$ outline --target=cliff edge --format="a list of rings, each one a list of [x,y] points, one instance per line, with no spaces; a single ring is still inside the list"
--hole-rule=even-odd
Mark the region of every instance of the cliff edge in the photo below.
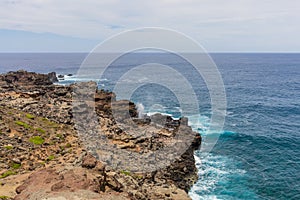
[[[68,86],[54,85],[57,80],[55,72],[46,75],[23,71],[18,71],[0,75],[0,197],[17,200],[26,199],[153,199],[183,200],[189,198],[187,192],[197,179],[197,171],[193,154],[201,146],[201,136],[190,128],[185,117],[175,120],[170,117],[157,114],[139,119],[135,104],[127,100],[116,100],[115,94],[111,92],[97,89],[93,95],[94,107],[101,134],[114,149],[126,152],[130,155],[153,155],[161,150],[168,149],[167,154],[160,154],[159,160],[174,157],[173,162],[150,172],[141,170],[139,165],[134,168],[124,168],[124,165],[115,165],[120,158],[123,162],[136,163],[142,162],[134,157],[122,158],[99,144],[95,146],[89,145],[100,135],[92,135],[97,133],[88,133],[83,136],[78,134],[78,130],[85,130],[86,123],[79,125],[74,121],[74,113],[80,114],[83,119],[89,119],[89,102],[81,103],[74,107],[73,96],[77,88],[95,87],[95,83],[91,82],[74,84]],[[172,152],[174,147],[184,146],[184,151],[178,157]],[[103,155],[109,155],[111,159],[107,160],[98,159]],[[145,169],[151,165],[150,160],[143,162]],[[192,140],[188,143],[183,141],[186,138]]]

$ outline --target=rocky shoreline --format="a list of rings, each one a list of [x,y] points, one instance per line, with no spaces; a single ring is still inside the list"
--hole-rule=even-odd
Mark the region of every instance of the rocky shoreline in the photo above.
[[[190,199],[187,193],[198,177],[193,154],[201,145],[201,137],[188,126],[186,117],[177,120],[158,114],[139,119],[135,104],[126,100],[117,101],[114,93],[97,89],[93,95],[95,113],[99,124],[98,128],[111,146],[120,152],[126,152],[130,155],[152,155],[156,152],[167,149],[167,154],[161,154],[160,160],[166,157],[175,159],[169,165],[150,172],[143,172],[139,165],[131,170],[125,169],[124,165],[114,166],[116,160],[120,159],[117,155],[104,148],[95,147],[91,145],[98,132],[83,135],[78,134],[78,130],[86,130],[86,123],[78,124],[74,120],[74,112],[81,115],[83,119],[89,119],[89,111],[90,107],[87,102],[81,103],[74,107],[73,97],[78,88],[95,87],[95,83],[90,82],[65,86],[52,84],[58,81],[55,73],[41,74],[23,71],[18,71],[0,75],[0,199],[126,199],[158,199],[179,200]],[[172,153],[174,147],[184,147],[184,152],[178,157]],[[129,157],[122,160],[131,163],[140,163],[135,157]],[[100,155],[110,155],[108,160],[95,159]],[[149,156],[147,160],[152,161]],[[149,166],[145,164],[145,169]]]

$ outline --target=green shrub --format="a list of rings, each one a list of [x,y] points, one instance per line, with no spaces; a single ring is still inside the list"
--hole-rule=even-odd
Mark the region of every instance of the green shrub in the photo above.
[[[6,196],[0,196],[0,200],[7,200],[12,199],[10,197]]]
[[[50,161],[54,159],[56,157],[54,155],[50,155],[47,159],[47,161]]]
[[[4,146],[5,149],[9,150],[13,149],[13,146],[11,146],[7,145],[9,146]]]
[[[46,131],[44,129],[40,128],[36,128],[37,131],[41,133],[46,133]]]
[[[132,174],[130,172],[125,170],[121,170],[120,173],[128,176]]]
[[[13,163],[11,167],[14,169],[19,169],[21,166],[21,164],[15,163]]]
[[[44,162],[39,162],[40,165],[45,166],[47,164]]]
[[[44,143],[44,139],[39,136],[33,136],[35,137],[31,137],[29,140],[29,142],[30,142],[36,145],[42,145]]]
[[[1,175],[0,174],[0,179],[5,178],[11,175],[15,175],[16,173],[10,170],[5,172]]]
[[[30,119],[34,119],[35,117],[34,116],[30,114],[26,114],[26,116],[25,114],[26,118]]]
[[[16,121],[15,123],[20,126],[22,126],[27,129],[30,129],[31,127],[31,126],[24,122],[20,121]]]

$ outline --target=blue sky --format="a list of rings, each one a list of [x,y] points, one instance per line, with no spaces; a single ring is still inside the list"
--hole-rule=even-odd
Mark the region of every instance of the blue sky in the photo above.
[[[152,1],[130,0],[67,0],[63,1],[55,0],[1,0],[0,5],[0,52],[85,52],[89,51],[100,42],[109,37],[122,31],[143,27],[163,27],[179,31],[193,38],[207,50],[211,52],[300,52],[300,1],[296,0],[220,0],[166,0]]]

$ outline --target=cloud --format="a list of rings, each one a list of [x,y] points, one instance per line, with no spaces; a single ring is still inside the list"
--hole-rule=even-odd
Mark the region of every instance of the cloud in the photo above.
[[[139,27],[150,26],[171,28],[185,33],[199,41],[209,45],[210,50],[213,45],[216,51],[228,48],[228,42],[235,42],[234,38],[239,42],[247,42],[249,39],[249,35],[253,35],[252,41],[265,41],[270,43],[276,38],[285,38],[289,40],[296,40],[293,48],[300,48],[300,43],[297,39],[300,31],[299,25],[300,17],[300,2],[291,0],[284,1],[280,0],[245,0],[241,1],[231,0],[162,0],[158,1],[122,0],[87,0],[83,1],[79,0],[67,0],[63,1],[55,0],[6,0],[0,2],[0,29],[6,29],[30,31],[39,33],[48,32],[61,35],[91,39],[102,40],[120,31]],[[257,45],[257,49],[263,49],[263,43]],[[211,45],[217,39],[220,44]]]

